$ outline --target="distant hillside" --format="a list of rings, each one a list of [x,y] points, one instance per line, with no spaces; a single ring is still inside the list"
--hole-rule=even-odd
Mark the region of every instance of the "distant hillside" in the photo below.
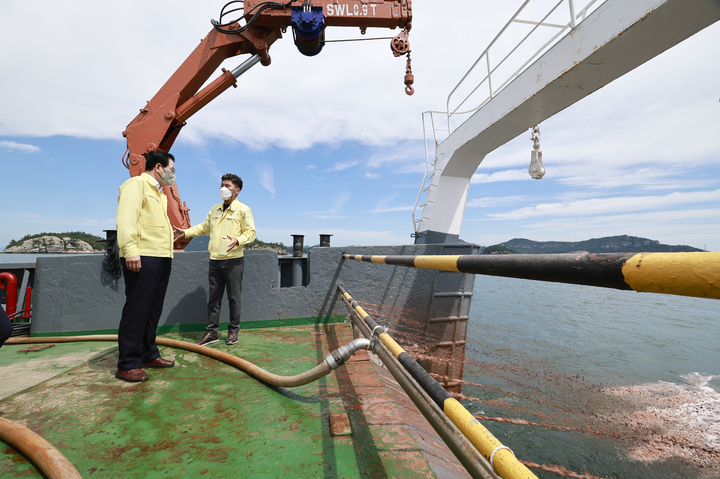
[[[504,246],[500,245],[495,245],[484,248],[483,254],[516,254],[517,252]]]
[[[624,253],[647,252],[699,252],[704,250],[685,245],[669,245],[661,244],[657,240],[624,235],[600,238],[596,238],[578,242],[563,242],[557,241],[539,242],[521,238],[516,238],[498,245],[522,254],[550,254],[567,253],[577,251],[586,251],[592,253]]]

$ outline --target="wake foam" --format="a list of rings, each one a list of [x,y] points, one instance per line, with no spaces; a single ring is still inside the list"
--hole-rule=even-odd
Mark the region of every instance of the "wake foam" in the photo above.
[[[679,458],[694,464],[710,473],[720,473],[720,393],[710,386],[711,380],[720,376],[711,376],[698,373],[692,373],[681,377],[687,384],[678,384],[662,381],[650,384],[605,389],[605,393],[628,402],[631,406],[627,412],[614,411],[607,420],[622,424],[634,433],[639,444],[631,448],[629,452],[631,458],[638,461],[652,462],[675,458]]]

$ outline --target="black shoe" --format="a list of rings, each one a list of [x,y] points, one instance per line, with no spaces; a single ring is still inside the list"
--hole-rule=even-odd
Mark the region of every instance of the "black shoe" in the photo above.
[[[201,345],[206,345],[214,343],[219,341],[218,333],[214,333],[206,332],[199,341],[198,341],[194,344]]]
[[[234,332],[229,332],[226,340],[226,344],[229,345],[233,345],[237,343],[238,341],[238,333]]]

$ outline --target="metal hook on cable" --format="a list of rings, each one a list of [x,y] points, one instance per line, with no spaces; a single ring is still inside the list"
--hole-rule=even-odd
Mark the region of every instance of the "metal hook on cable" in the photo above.
[[[414,88],[411,86],[414,82],[414,77],[412,73],[412,70],[410,54],[410,50],[408,50],[407,54],[406,73],[404,78],[405,88],[406,94],[410,96],[414,94]]]

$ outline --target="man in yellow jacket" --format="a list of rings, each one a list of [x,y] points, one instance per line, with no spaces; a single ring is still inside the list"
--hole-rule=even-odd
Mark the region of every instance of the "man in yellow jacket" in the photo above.
[[[243,186],[242,179],[235,174],[225,174],[221,179],[220,196],[224,201],[213,206],[203,223],[185,230],[175,228],[175,239],[188,238],[209,234],[210,238],[208,249],[210,254],[209,270],[208,330],[196,344],[205,345],[218,342],[219,318],[223,291],[227,289],[230,312],[230,322],[226,344],[232,345],[237,343],[240,322],[242,281],[244,266],[244,258],[243,245],[254,242],[256,233],[254,221],[251,209],[236,199]]]
[[[162,358],[156,344],[156,331],[161,313],[170,275],[173,255],[173,232],[167,213],[167,198],[162,188],[173,184],[175,180],[174,156],[168,153],[153,151],[147,156],[145,172],[124,182],[120,187],[117,214],[117,237],[124,277],[126,298],[118,331],[119,356],[116,377],[129,382],[145,381],[149,378],[142,368],[165,368],[174,366],[174,362]]]

